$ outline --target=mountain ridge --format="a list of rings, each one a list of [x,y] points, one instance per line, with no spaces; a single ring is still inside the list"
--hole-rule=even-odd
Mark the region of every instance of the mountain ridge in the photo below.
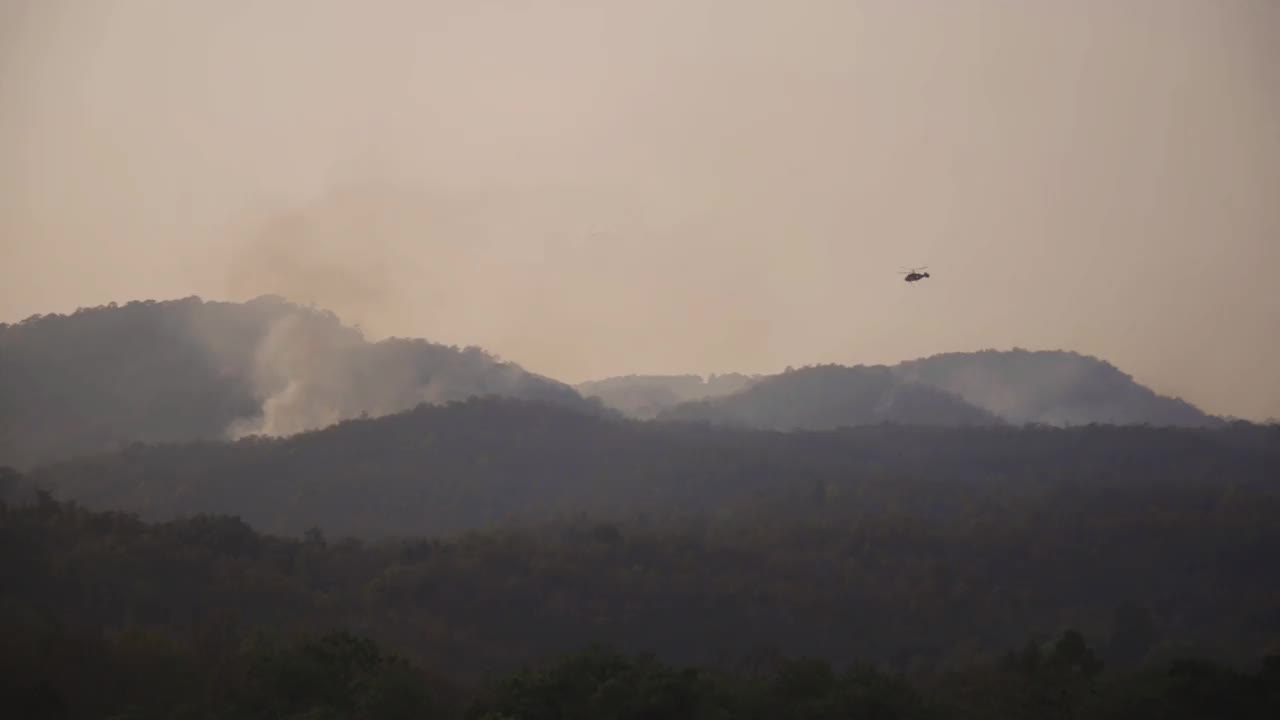
[[[701,420],[772,430],[824,430],[842,427],[884,423],[928,425],[1002,425],[998,417],[953,395],[924,384],[898,381],[888,366],[856,366],[822,365],[793,370],[759,380],[743,390],[716,398],[684,403],[658,413],[659,420]]]
[[[1160,395],[1104,359],[1068,350],[1030,350],[1015,348],[1006,351],[994,350],[943,353],[900,363],[894,368],[904,379],[926,383],[944,389],[1016,423],[1036,423],[1060,425],[1096,423],[1119,424],[1160,424],[1185,426],[1220,425],[1223,421],[1179,398]]]
[[[202,300],[195,296],[177,300],[113,303],[68,314],[38,315],[13,325],[0,325],[0,463],[27,466],[142,441],[160,442],[242,437],[251,434],[289,434],[368,414],[376,416],[409,409],[421,402],[444,402],[491,393],[564,403],[588,412],[605,412],[601,405],[585,400],[568,385],[524,370],[477,347],[458,348],[418,339],[389,338],[372,343],[331,312],[266,295],[241,303]]]
[[[644,420],[702,420],[770,429],[816,429],[881,422],[935,424],[1137,424],[1213,426],[1225,423],[1180,399],[1160,396],[1104,360],[1069,351],[988,350],[939,354],[886,366],[815,365],[774,375],[630,375],[571,385],[526,370],[477,347],[446,346],[425,340],[394,337],[372,342],[329,311],[268,294],[240,303],[189,298],[112,303],[67,314],[36,315],[15,324],[0,324],[0,463],[21,468],[141,442],[168,442],[298,433],[367,414],[375,417],[411,409],[420,402],[439,403],[492,394],[551,401],[589,413],[619,413]]]
[[[848,413],[846,423],[893,421],[952,423],[956,416],[955,399],[971,406],[971,414],[987,413],[1000,422],[1065,426],[1084,424],[1145,424],[1198,427],[1223,425],[1228,420],[1211,415],[1180,398],[1159,395],[1104,359],[1067,350],[1013,349],[942,353],[888,365],[811,365],[771,375],[730,375],[742,379],[738,388],[717,392],[697,375],[656,375],[607,378],[576,386],[585,395],[595,395],[606,405],[636,418],[691,419],[745,423],[754,427],[782,427],[788,423],[810,429],[828,426],[832,420],[796,423],[795,397],[784,402],[775,391],[778,384],[800,386],[815,374],[826,374],[826,393],[808,391],[811,403],[829,403],[832,396],[856,392],[841,382],[866,383],[870,372],[878,375],[882,396],[902,391],[915,393],[926,406],[917,408],[911,418],[875,415],[876,402]],[[747,410],[762,383],[767,388],[775,407],[757,406]],[[935,407],[931,418],[921,387],[932,388],[948,397],[934,396]],[[810,412],[824,412],[814,405]]]
[[[313,525],[333,533],[372,536],[440,533],[587,513],[592,514],[726,512],[780,493],[819,491],[856,499],[863,512],[876,514],[892,501],[900,511],[936,521],[953,505],[981,500],[988,492],[1036,493],[1047,482],[1109,483],[1122,474],[1213,487],[1223,475],[1238,483],[1253,483],[1276,469],[1276,427],[1244,425],[1221,428],[1156,428],[1136,426],[1026,427],[979,425],[948,427],[885,424],[798,433],[715,426],[701,422],[654,422],[582,413],[575,408],[540,401],[494,396],[417,408],[377,418],[345,420],[329,427],[285,437],[249,436],[235,442],[213,441],[130,446],[125,449],[34,468],[26,476],[31,482],[93,508],[135,512],[152,521],[209,512],[236,515],[263,531],[297,535]]]

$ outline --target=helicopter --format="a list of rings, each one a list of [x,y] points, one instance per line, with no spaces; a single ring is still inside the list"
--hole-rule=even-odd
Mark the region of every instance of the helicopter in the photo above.
[[[909,283],[918,281],[925,278],[930,278],[930,273],[920,271],[926,270],[927,266],[919,268],[915,268],[898,272],[901,274],[905,275],[904,280]]]

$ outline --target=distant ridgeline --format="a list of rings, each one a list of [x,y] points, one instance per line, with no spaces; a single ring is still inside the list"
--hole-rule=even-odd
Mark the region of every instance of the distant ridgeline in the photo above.
[[[724,375],[704,383],[698,376],[634,376],[601,380],[576,386],[584,395],[597,397],[607,405],[633,417],[675,420],[697,420],[768,429],[822,429],[880,423],[948,425],[1001,424],[1139,424],[1198,427],[1221,426],[1225,421],[1207,414],[1183,400],[1158,395],[1105,361],[1067,351],[1034,351],[1017,350],[943,354],[890,366],[811,366],[770,376]]]
[[[693,420],[775,430],[818,429],[885,423],[965,426],[1009,423],[1076,424],[1092,423],[1211,426],[1224,423],[1183,401],[1159,396],[1102,360],[1067,352],[990,351],[941,355],[891,366],[816,366],[769,376],[628,376],[571,386],[530,373],[474,347],[460,348],[397,337],[373,343],[329,312],[265,296],[245,303],[206,302],[196,298],[162,302],[144,301],[80,310],[69,315],[34,316],[14,325],[0,324],[0,464],[21,467],[119,448],[134,442],[178,442],[202,439],[233,439],[256,434],[284,436],[363,416],[377,417],[417,406],[494,395],[542,401],[597,415],[621,412],[638,419]]]
[[[996,425],[1004,423],[999,417],[954,395],[928,385],[901,381],[888,366],[850,367],[829,365],[805,368],[765,378],[738,392],[716,398],[682,403],[659,413],[662,420],[695,420],[771,430],[822,430],[884,423],[953,426]]]
[[[206,302],[196,298],[162,302],[146,301],[84,309],[69,315],[34,316],[18,324],[0,326],[0,464],[21,466],[114,448],[136,441],[155,442],[227,438],[259,433],[278,435],[316,428],[365,414],[376,416],[408,409],[420,403],[445,402],[479,395],[498,394],[565,404],[598,413],[598,404],[585,402],[571,387],[501,362],[478,348],[458,349],[420,340],[390,339],[372,344],[330,312],[304,307],[269,295],[244,303]]]
[[[1161,495],[1180,487],[1213,494],[1258,487],[1261,501],[1280,488],[1280,427],[1240,423],[1218,428],[1161,428],[1141,426],[1018,427],[986,424],[978,414],[968,426],[880,425],[792,433],[725,427],[699,422],[650,422],[586,414],[575,408],[525,400],[495,397],[424,407],[379,418],[347,420],[321,430],[277,438],[249,437],[238,441],[132,446],[123,450],[34,468],[28,480],[94,508],[136,512],[153,521],[207,512],[238,515],[261,530],[297,535],[313,525],[334,533],[374,536],[456,532],[514,522],[541,521],[583,512],[613,516],[637,513],[732,513],[791,494],[845,504],[860,515],[874,516],[888,509],[929,522],[941,522],[970,507],[998,507],[1088,485]],[[957,422],[971,407],[954,399]]]
[[[607,405],[637,419],[651,419],[656,417],[664,410],[684,402],[700,400],[728,395],[747,388],[761,377],[738,374],[712,375],[707,378],[691,375],[633,375],[616,377],[582,383],[575,387],[584,397],[598,397]]]
[[[1103,424],[1147,424],[1161,426],[1221,426],[1225,421],[1207,414],[1184,400],[1159,395],[1110,364],[1100,359],[1066,351],[1029,351],[1016,349],[1012,351],[989,350],[973,353],[950,353],[902,363],[894,367],[894,372],[902,381],[926,384],[954,394],[1013,423],[1039,423],[1056,425]]]

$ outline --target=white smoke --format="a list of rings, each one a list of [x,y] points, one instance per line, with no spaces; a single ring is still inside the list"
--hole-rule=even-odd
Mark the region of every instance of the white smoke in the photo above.
[[[235,438],[258,434],[269,435],[286,435],[326,426],[350,416],[354,390],[347,383],[352,377],[351,358],[363,339],[349,331],[335,332],[333,327],[319,327],[317,321],[292,313],[275,321],[255,350],[250,378],[256,396],[261,402],[261,416],[237,420],[228,429],[228,435]]]
[[[486,394],[547,397],[558,392],[562,398],[576,398],[571,389],[544,381],[513,364],[500,362],[478,348],[457,349],[422,341],[392,339],[370,344],[357,329],[346,327],[332,314],[291,305],[277,298],[238,306],[251,313],[262,307],[264,314],[255,317],[262,324],[250,356],[240,353],[242,367],[234,372],[247,380],[260,407],[259,415],[237,419],[225,431],[232,440],[252,435],[283,436],[325,427],[341,421],[362,416],[377,417],[407,410],[422,404],[440,404]],[[219,356],[234,357],[224,346],[229,342],[244,342],[245,336],[225,334],[208,338],[214,346],[223,345]]]

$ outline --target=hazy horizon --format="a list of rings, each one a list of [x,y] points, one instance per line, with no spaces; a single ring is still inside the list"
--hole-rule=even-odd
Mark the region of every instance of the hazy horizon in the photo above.
[[[633,373],[769,372],[810,363],[892,363],[943,352],[1013,348],[1072,350],[1106,359],[1160,393],[1181,396],[1209,412],[1259,420],[1280,415],[1280,294],[1271,275],[1280,262],[1280,101],[1280,4],[1263,0],[1136,0],[1099,4],[973,0],[964,3],[814,2],[789,7],[770,2],[246,2],[0,0],[0,321],[132,299],[246,299],[268,293],[325,306],[375,337],[399,335],[484,347],[535,372],[569,382]],[[932,279],[907,286],[898,269],[928,264]]]

